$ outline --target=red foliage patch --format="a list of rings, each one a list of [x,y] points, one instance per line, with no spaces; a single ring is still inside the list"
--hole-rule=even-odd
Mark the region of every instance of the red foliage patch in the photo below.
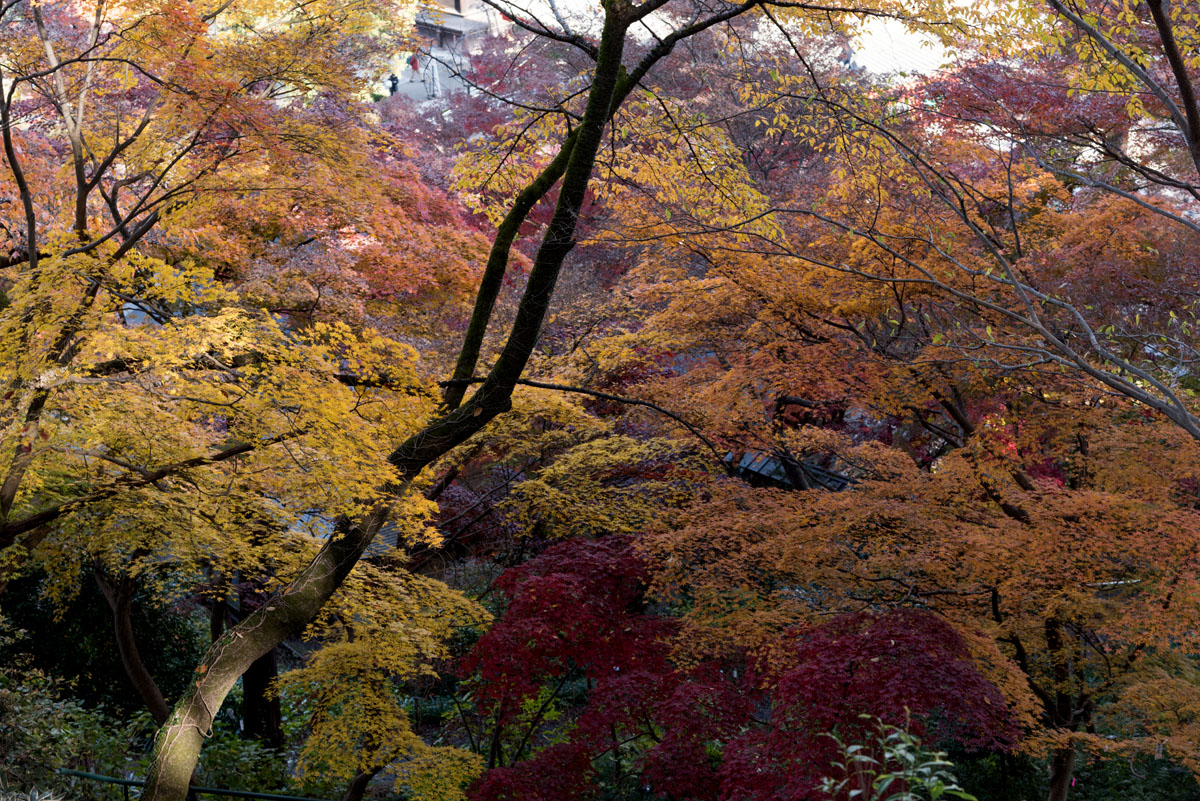
[[[868,740],[872,726],[864,714],[975,748],[1009,748],[1018,736],[999,691],[978,672],[955,629],[934,614],[912,609],[842,616],[806,630],[781,634],[787,644],[776,651],[774,660],[750,670],[716,662],[680,670],[668,660],[674,621],[648,614],[644,607],[645,568],[626,539],[616,538],[560,544],[522,567],[506,571],[497,584],[511,599],[507,613],[462,662],[463,675],[478,675],[480,712],[502,725],[516,719],[523,705],[549,682],[580,674],[591,680],[587,701],[562,733],[568,740],[535,751],[529,759],[488,771],[472,789],[476,801],[582,799],[594,796],[595,760],[613,748],[614,740],[640,741],[645,749],[638,765],[648,786],[678,801],[792,801],[821,797],[816,789],[838,754],[828,731],[847,741]]]

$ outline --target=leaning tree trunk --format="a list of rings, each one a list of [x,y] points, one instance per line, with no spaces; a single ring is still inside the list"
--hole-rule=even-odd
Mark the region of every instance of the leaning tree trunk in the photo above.
[[[1068,747],[1055,750],[1051,759],[1051,767],[1050,786],[1048,801],[1066,801],[1072,783],[1076,754],[1074,747]]]
[[[243,688],[242,711],[242,732],[244,736],[259,740],[276,749],[281,749],[284,745],[280,699],[270,693],[271,685],[278,674],[277,649],[272,649],[251,664],[242,677]],[[210,619],[211,642],[217,642],[230,619],[231,610],[226,601],[216,599],[213,603]],[[244,604],[246,599],[242,596],[239,601]]]
[[[511,394],[536,344],[563,261],[573,246],[577,220],[622,74],[623,37],[632,19],[612,12],[606,18],[586,109],[572,141],[563,145],[570,150],[556,207],[532,268],[510,335],[494,368],[469,401],[401,444],[388,458],[401,475],[398,484],[386,488],[390,496],[399,496],[426,465],[469,438],[511,405]],[[144,801],[181,801],[215,715],[239,676],[253,663],[290,636],[299,632],[316,614],[348,574],[387,518],[389,507],[381,504],[360,521],[340,521],[333,535],[305,568],[276,596],[224,634],[210,648],[185,693],[158,734],[143,796]]]
[[[96,581],[112,612],[115,638],[122,663],[128,677],[149,711],[156,724],[161,726],[169,716],[169,707],[162,692],[141,658],[134,634],[132,622],[132,608],[133,596],[136,588],[134,580],[124,575],[115,586],[99,566],[93,572]]]

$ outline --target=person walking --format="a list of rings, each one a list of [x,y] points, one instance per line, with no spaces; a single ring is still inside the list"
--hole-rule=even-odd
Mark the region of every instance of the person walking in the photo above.
[[[415,82],[418,80],[420,67],[420,60],[418,52],[414,52],[410,57],[408,61],[410,67],[412,71],[412,74],[410,78],[410,82]]]

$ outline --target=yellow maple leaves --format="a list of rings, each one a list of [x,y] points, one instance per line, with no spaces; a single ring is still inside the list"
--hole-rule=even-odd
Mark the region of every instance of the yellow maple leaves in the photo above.
[[[484,625],[490,618],[487,612],[440,582],[400,571],[392,571],[365,564],[359,566],[326,608],[312,633],[328,640],[301,668],[283,674],[275,691],[286,696],[301,709],[307,730],[297,767],[302,781],[307,775],[325,781],[349,781],[358,773],[387,769],[396,773],[396,789],[427,800],[463,798],[464,787],[483,769],[480,756],[455,747],[427,745],[412,729],[408,703],[394,684],[427,673],[429,660],[448,656],[447,644],[460,629]]]
[[[426,220],[389,217],[407,199],[431,198],[412,168],[386,159],[387,137],[372,131],[373,115],[361,102],[373,72],[410,28],[412,5],[405,2],[239,0],[189,3],[134,0],[84,6],[74,2],[9,5],[0,34],[7,111],[23,115],[3,132],[12,150],[5,166],[6,304],[0,311],[0,352],[4,366],[0,437],[5,502],[0,520],[0,582],[30,563],[46,571],[45,591],[62,606],[93,566],[136,581],[159,602],[189,597],[224,602],[235,580],[268,594],[288,584],[332,536],[339,521],[390,504],[401,544],[430,541],[432,503],[417,494],[396,498],[388,450],[428,420],[438,396],[408,339],[420,339],[384,315],[366,315],[359,271],[409,272],[402,289],[458,302],[484,244],[472,231],[453,231],[454,251],[425,276]],[[293,680],[341,694],[330,708],[368,710],[398,724],[377,746],[392,758],[411,749],[415,786],[455,788],[470,771],[471,758],[422,745],[383,686],[357,688],[345,678],[368,673],[410,678],[444,650],[458,627],[478,625],[487,613],[437,582],[363,565],[328,607],[355,624],[352,632],[326,616],[309,632],[332,646]],[[325,309],[302,320],[264,307],[281,293],[251,292],[248,266],[302,246],[305,236],[342,249],[342,283],[358,294],[359,313],[334,322]],[[320,729],[314,744],[370,741],[380,730]],[[411,266],[384,257],[399,250]]]

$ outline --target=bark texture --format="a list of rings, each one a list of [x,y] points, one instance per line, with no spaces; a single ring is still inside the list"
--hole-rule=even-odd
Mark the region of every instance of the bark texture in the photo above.
[[[1066,801],[1072,783],[1075,760],[1075,748],[1066,748],[1054,751],[1051,761],[1051,774],[1048,801]]]

